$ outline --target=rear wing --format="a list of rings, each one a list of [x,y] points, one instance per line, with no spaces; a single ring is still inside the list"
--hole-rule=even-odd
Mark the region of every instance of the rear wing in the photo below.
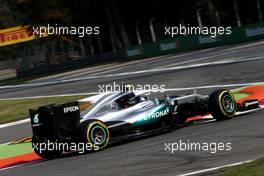
[[[74,133],[79,125],[80,121],[80,110],[79,103],[77,102],[70,102],[72,103],[60,104],[53,104],[39,107],[38,109],[31,109],[29,110],[30,116],[33,135],[34,136],[40,139],[59,140],[67,140],[71,139]]]

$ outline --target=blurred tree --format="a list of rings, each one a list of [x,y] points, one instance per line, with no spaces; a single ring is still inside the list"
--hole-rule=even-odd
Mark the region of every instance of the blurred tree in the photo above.
[[[240,16],[238,8],[238,4],[237,0],[233,0],[233,5],[236,18],[237,22],[237,26],[240,27],[242,25],[241,22]]]
[[[64,5],[67,5],[67,0],[44,0],[46,1],[38,0],[11,0],[10,3],[12,10],[20,14],[22,19],[25,24],[37,25],[49,23],[50,24],[58,24],[56,23],[63,24],[68,23],[70,22],[70,18],[68,15],[69,8]]]
[[[2,29],[13,26],[17,23],[16,22],[15,17],[13,15],[9,5],[7,1],[5,0],[0,0],[0,29]],[[16,53],[13,51],[16,51],[17,47],[18,46],[14,46],[10,47],[0,47],[0,60],[4,60],[9,59],[15,57],[16,57]]]
[[[263,18],[261,5],[260,0],[256,0],[257,5],[257,9],[258,13],[259,21],[263,21]]]
[[[210,20],[210,22],[212,26],[216,26],[217,25],[216,16],[215,15],[216,9],[212,1],[213,0],[206,0],[206,2],[209,14]]]
[[[135,27],[137,23],[143,43],[150,42],[151,38],[149,27],[149,19],[155,19],[153,23],[158,40],[165,39],[163,32],[165,24],[170,26],[182,24],[193,26],[197,26],[197,10],[201,8],[201,17],[204,26],[212,26],[219,25],[221,16],[221,25],[226,26],[237,26],[238,16],[244,24],[249,24],[257,22],[263,18],[261,10],[264,4],[259,0],[250,1],[234,0],[179,0],[175,1],[169,0],[150,0],[146,1],[138,0],[103,0],[99,1],[95,0],[28,0],[0,0],[0,28],[16,26],[23,24],[38,25],[50,24],[84,26],[100,26],[100,37],[85,36],[81,41],[76,37],[72,36],[57,39],[70,43],[71,46],[82,48],[93,48],[93,52],[97,53],[103,49],[103,52],[110,51],[116,48],[121,49],[130,44],[137,44],[136,32]],[[48,47],[50,39],[41,39],[44,40],[36,43],[41,46],[44,42]],[[252,11],[251,9],[258,7],[258,11]],[[233,8],[235,4],[238,8]],[[35,44],[33,41],[31,45]],[[15,51],[11,53],[14,55]],[[0,52],[3,53],[1,48]]]
[[[10,7],[7,1],[5,0],[0,0],[0,27],[1,29],[4,28],[12,26],[16,23],[13,15],[11,9],[10,11]]]

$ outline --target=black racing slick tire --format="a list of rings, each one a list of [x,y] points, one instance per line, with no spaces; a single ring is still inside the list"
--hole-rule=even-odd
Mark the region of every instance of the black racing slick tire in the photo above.
[[[104,123],[98,120],[91,120],[93,121],[88,121],[83,123],[81,127],[82,133],[82,137],[84,142],[92,145],[93,150],[96,151],[101,150],[107,146],[108,145],[110,136],[108,128]]]
[[[237,105],[234,97],[230,91],[226,89],[223,89],[215,91],[209,96],[209,106],[210,112],[215,119],[221,121],[219,120],[224,120],[231,119],[235,114],[237,109]]]
[[[59,150],[50,150],[47,148],[44,150],[40,148],[40,146],[45,147],[43,146],[47,147],[47,144],[43,141],[38,140],[37,138],[33,136],[32,139],[32,147],[35,153],[39,156],[43,158],[52,159],[57,158],[61,155],[63,151]]]

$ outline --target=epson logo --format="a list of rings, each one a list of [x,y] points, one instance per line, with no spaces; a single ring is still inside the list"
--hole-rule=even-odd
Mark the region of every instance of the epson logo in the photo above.
[[[64,108],[64,113],[73,112],[79,110],[79,107],[77,106],[70,106],[72,107],[68,107]]]

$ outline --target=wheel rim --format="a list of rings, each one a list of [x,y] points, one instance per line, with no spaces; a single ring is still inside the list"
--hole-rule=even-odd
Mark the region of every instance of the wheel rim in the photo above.
[[[234,112],[235,106],[233,98],[229,95],[225,95],[222,100],[222,104],[225,111],[229,113],[230,113]]]
[[[98,126],[93,127],[91,131],[91,139],[94,144],[99,145],[104,145],[105,141],[106,141],[107,135],[106,131],[102,126],[96,125]]]

